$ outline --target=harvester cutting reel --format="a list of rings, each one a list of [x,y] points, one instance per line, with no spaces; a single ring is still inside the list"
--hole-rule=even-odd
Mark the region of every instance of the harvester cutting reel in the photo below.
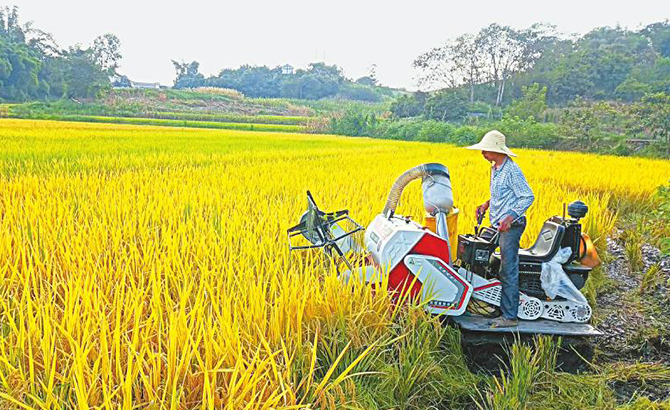
[[[353,267],[347,256],[353,252],[360,252],[360,248],[354,240],[353,235],[365,229],[348,215],[349,211],[345,209],[333,212],[324,212],[318,208],[311,193],[307,190],[307,211],[303,213],[298,224],[288,229],[287,233],[289,248],[291,250],[321,249],[331,259],[335,261],[336,268],[340,265],[340,261],[346,265],[348,269],[353,271]],[[294,244],[295,236],[301,236],[307,240],[307,244],[298,245]]]

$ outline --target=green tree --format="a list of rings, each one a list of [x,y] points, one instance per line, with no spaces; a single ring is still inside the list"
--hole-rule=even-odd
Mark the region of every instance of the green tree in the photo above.
[[[461,89],[453,90],[442,90],[432,94],[426,100],[424,107],[424,118],[431,119],[442,121],[461,121],[467,116],[469,101],[467,94]]]
[[[563,135],[569,138],[573,138],[578,143],[587,148],[591,148],[594,142],[598,140],[601,135],[598,125],[598,119],[593,106],[594,105],[580,99],[576,99],[572,106],[563,111],[560,120]]]
[[[345,82],[339,86],[337,97],[352,100],[372,102],[376,102],[381,100],[381,97],[374,86],[367,85],[363,85],[359,83],[355,83]]]
[[[98,66],[110,76],[115,74],[120,60],[122,56],[120,52],[121,43],[118,37],[109,33],[98,37],[94,40],[92,48],[93,59]]]
[[[554,96],[554,102],[559,104],[568,102],[577,97],[587,98],[592,97],[595,80],[590,64],[585,59],[584,52],[573,52],[558,62],[556,68],[549,74],[552,79],[551,90],[550,95]]]
[[[176,78],[174,82],[174,88],[180,89],[183,88],[195,88],[203,86],[205,82],[204,76],[199,71],[199,63],[196,61],[192,61],[191,63],[179,62],[172,60],[176,73]]]
[[[424,107],[428,94],[420,91],[419,92],[399,96],[395,101],[393,101],[389,109],[395,118],[399,118],[416,117],[422,114],[424,110]]]
[[[416,58],[412,65],[422,71],[419,85],[439,85],[453,88],[466,85],[470,92],[470,103],[474,103],[476,86],[484,83],[495,86],[495,105],[500,105],[504,97],[507,83],[513,75],[530,69],[542,54],[552,36],[553,27],[536,24],[524,30],[519,30],[493,23],[476,34],[464,34],[449,41],[444,45],[430,50]]]
[[[21,25],[20,22],[18,7],[14,6],[12,7],[4,7],[0,8],[0,34],[8,40],[14,43],[26,43],[26,27]]]
[[[314,100],[333,96],[339,91],[339,82],[337,79],[322,72],[307,72],[298,78],[300,94],[300,98],[308,99],[312,99]]]
[[[656,23],[646,26],[641,32],[642,34],[649,38],[654,49],[661,55],[665,57],[670,57],[670,21],[666,20],[663,22]]]
[[[291,98],[310,99],[318,99],[335,96],[338,92],[341,86],[345,81],[340,68],[334,65],[330,66],[320,62],[310,64],[308,70],[299,70],[291,77],[284,80],[282,86],[282,96]]]
[[[65,57],[60,65],[63,75],[66,95],[71,98],[92,98],[99,97],[101,94],[110,89],[111,83],[107,72],[98,65],[93,50],[89,49],[84,49],[79,46],[73,46],[63,55]]]
[[[22,101],[34,99],[59,98],[64,96],[81,98],[96,96],[110,87],[108,74],[118,66],[120,55],[118,38],[110,34],[97,38],[92,48],[73,47],[68,50],[59,49],[51,35],[33,27],[32,23],[21,24],[17,7],[0,9],[0,99],[12,101]]]
[[[547,87],[535,83],[530,86],[526,86],[522,87],[523,97],[520,99],[513,102],[506,110],[506,114],[511,117],[518,117],[522,119],[526,119],[531,118],[538,122],[542,121],[547,107],[546,100]]]
[[[645,95],[651,92],[652,87],[648,84],[642,82],[634,78],[630,77],[618,85],[615,91],[616,96],[621,99],[628,102],[636,101]]]
[[[329,132],[335,134],[353,136],[372,136],[376,127],[378,122],[374,114],[369,115],[354,111],[349,111],[341,115],[331,118],[329,128]]]
[[[474,103],[474,91],[476,85],[486,80],[483,70],[484,66],[485,56],[482,49],[477,46],[474,35],[467,33],[447,42],[444,46],[434,48],[416,58],[412,65],[422,71],[418,82],[420,86],[445,86],[451,88],[467,85],[470,90],[470,101]]]
[[[547,97],[549,105],[564,104],[578,97],[604,100],[616,98],[627,100],[633,100],[640,97],[641,84],[647,84],[654,90],[663,85],[655,75],[655,66],[661,58],[646,36],[641,32],[636,32],[614,27],[602,27],[593,30],[577,40],[555,40],[546,44],[546,48],[531,70],[518,77],[524,81],[514,81],[521,85],[536,82],[548,86]]]
[[[355,83],[361,85],[367,86],[371,86],[372,87],[377,85],[377,79],[369,76],[364,76],[355,80]]]
[[[206,79],[206,84],[211,86],[234,89],[242,92],[245,96],[254,97],[276,98],[281,96],[281,84],[284,78],[279,67],[271,69],[265,66],[256,66],[244,65],[236,69],[227,69],[221,70],[218,76]]]
[[[507,82],[513,75],[530,69],[541,56],[547,43],[551,37],[550,33],[554,27],[536,24],[524,30],[516,30],[508,26],[501,26],[495,23],[479,31],[474,41],[476,47],[486,55],[486,66],[488,75],[497,89],[495,105],[499,106],[503,100]]]
[[[643,91],[645,92],[641,96],[639,91],[637,100],[645,94],[659,92],[670,93],[670,58],[666,57],[658,57],[652,66],[636,67],[631,73],[629,77],[622,85],[627,82],[631,82]],[[627,83],[624,87],[628,87]]]
[[[634,119],[627,112],[623,104],[609,101],[589,101],[578,98],[562,111],[559,121],[562,134],[567,137],[573,138],[577,144],[586,149],[600,149],[605,144],[611,148],[613,143],[622,142],[626,138],[626,133]]]
[[[298,70],[293,74],[283,74],[280,66],[273,69],[263,66],[254,66],[244,65],[236,69],[227,69],[221,70],[218,76],[204,79],[192,65],[173,62],[177,71],[176,87],[192,87],[191,83],[203,83],[210,86],[235,89],[250,97],[262,97],[269,98],[282,97],[304,99],[317,99],[336,96],[340,90],[341,86],[346,86],[342,93],[345,98],[359,99],[366,101],[377,101],[379,97],[376,91],[359,84],[354,83],[345,79],[340,68],[334,65],[327,65],[323,63],[312,63],[307,70]]]
[[[38,55],[25,44],[12,42],[0,35],[0,98],[11,101],[24,101],[30,99],[37,98],[42,90],[43,84],[40,79],[40,74],[43,64]]]
[[[354,82],[357,84],[373,87],[377,86],[379,83],[378,81],[376,72],[377,66],[376,64],[372,64],[371,68],[370,66],[370,71],[368,75],[359,78]]]
[[[647,132],[654,138],[665,144],[665,153],[666,157],[670,158],[670,95],[663,93],[655,93],[643,97],[639,104],[634,107],[634,110],[640,123],[645,127]]]

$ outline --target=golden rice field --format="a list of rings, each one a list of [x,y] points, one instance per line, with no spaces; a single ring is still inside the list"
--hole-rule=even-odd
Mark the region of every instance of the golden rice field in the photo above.
[[[321,268],[318,257],[289,255],[285,230],[296,222],[306,206],[305,191],[310,189],[323,210],[349,209],[353,218],[365,225],[381,210],[393,180],[406,169],[424,162],[441,162],[449,168],[460,216],[459,231],[472,230],[475,206],[487,199],[489,167],[479,153],[445,145],[312,135],[16,120],[0,121],[0,408],[49,409],[201,409],[267,409],[366,408],[365,383],[384,374],[371,363],[391,350],[399,323],[387,297],[356,284],[344,285]],[[528,246],[545,218],[562,212],[562,203],[581,198],[591,207],[585,225],[594,238],[601,240],[614,224],[613,203],[642,203],[670,177],[670,162],[519,149],[517,159],[536,195],[523,241]],[[418,182],[405,191],[398,213],[420,217],[424,215]]]

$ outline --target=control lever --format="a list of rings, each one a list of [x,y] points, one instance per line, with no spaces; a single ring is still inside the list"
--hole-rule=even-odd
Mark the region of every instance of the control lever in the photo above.
[[[475,235],[476,236],[478,236],[480,228],[484,218],[486,211],[482,211],[478,208],[477,207],[476,216],[477,224],[474,229]]]

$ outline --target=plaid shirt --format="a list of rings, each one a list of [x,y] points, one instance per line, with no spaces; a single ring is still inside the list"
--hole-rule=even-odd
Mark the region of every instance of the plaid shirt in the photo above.
[[[490,201],[489,214],[491,225],[495,227],[509,214],[514,220],[524,214],[534,201],[534,195],[526,180],[519,166],[507,157],[498,170],[493,165],[491,172],[490,189],[491,197]]]

